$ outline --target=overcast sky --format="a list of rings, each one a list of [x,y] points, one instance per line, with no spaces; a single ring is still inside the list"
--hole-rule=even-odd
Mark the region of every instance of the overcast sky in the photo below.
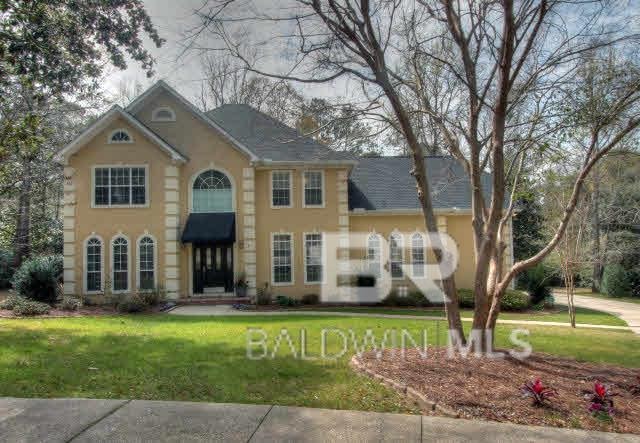
[[[198,20],[194,15],[194,10],[202,6],[205,0],[144,0],[147,11],[162,38],[166,39],[166,44],[159,50],[146,39],[147,47],[157,59],[156,76],[152,79],[147,79],[143,70],[137,64],[129,63],[128,70],[122,71],[111,68],[108,72],[106,87],[109,92],[116,92],[119,84],[124,81],[132,84],[136,81],[140,82],[145,88],[158,79],[166,80],[188,98],[198,104],[195,98],[200,90],[203,78],[200,61],[201,54],[194,51],[184,52],[184,35],[198,24]],[[299,84],[293,85],[307,96],[315,96],[328,97],[344,95],[349,86],[343,81],[337,84],[317,85]],[[274,0],[258,0],[255,4],[264,3],[264,8],[274,5]],[[264,29],[263,33],[266,38],[269,34],[269,30]]]

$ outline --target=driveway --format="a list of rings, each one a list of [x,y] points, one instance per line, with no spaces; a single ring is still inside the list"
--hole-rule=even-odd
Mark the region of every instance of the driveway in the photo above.
[[[640,304],[631,303],[627,302],[601,298],[591,297],[583,295],[574,295],[574,303],[576,306],[608,312],[621,318],[626,321],[633,332],[640,335]]]

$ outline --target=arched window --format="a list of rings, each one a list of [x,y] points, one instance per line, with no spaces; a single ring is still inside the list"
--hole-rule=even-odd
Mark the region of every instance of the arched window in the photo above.
[[[230,180],[224,173],[214,170],[208,170],[199,175],[196,179],[193,185],[193,212],[206,212],[210,213],[221,212],[233,212],[232,195],[232,186]]]
[[[86,261],[85,268],[86,277],[85,278],[85,290],[90,293],[102,291],[103,274],[103,260],[102,241],[96,237],[91,237],[86,241],[85,246]]]
[[[394,233],[390,235],[389,244],[389,256],[391,277],[395,279],[403,278],[403,268],[402,270],[403,260],[402,237],[399,233]]]
[[[379,278],[381,275],[381,245],[380,236],[376,234],[371,234],[367,240],[367,255],[366,255],[369,273]]]
[[[134,141],[133,140],[129,133],[124,129],[117,129],[111,133],[109,139],[109,143],[131,143]]]
[[[129,245],[128,240],[124,237],[120,236],[113,239],[112,244],[112,287],[114,292],[125,292],[129,290]]]
[[[154,110],[152,114],[152,121],[157,122],[170,122],[176,120],[174,111],[168,107],[159,107]]]
[[[412,273],[414,277],[424,277],[425,273],[425,263],[424,240],[423,235],[417,232],[412,235],[411,242]]]
[[[138,288],[144,290],[150,290],[155,288],[155,243],[153,237],[146,235],[139,239],[138,244]]]

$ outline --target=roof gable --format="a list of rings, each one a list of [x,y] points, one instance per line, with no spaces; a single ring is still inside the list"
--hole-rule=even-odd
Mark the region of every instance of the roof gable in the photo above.
[[[112,108],[91,124],[71,142],[59,151],[55,156],[55,160],[66,163],[69,157],[80,150],[85,146],[114,121],[118,118],[122,118],[146,137],[160,148],[164,152],[176,161],[184,162],[189,160],[174,147],[161,138],[147,127],[140,121],[116,104]]]

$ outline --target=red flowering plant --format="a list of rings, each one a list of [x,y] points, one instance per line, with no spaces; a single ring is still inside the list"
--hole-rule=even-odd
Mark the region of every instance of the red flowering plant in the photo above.
[[[593,415],[599,418],[610,418],[614,411],[613,402],[612,397],[616,395],[606,386],[598,381],[596,381],[594,385],[593,392],[586,395],[587,400],[590,402],[588,409]]]
[[[550,398],[558,395],[557,391],[553,388],[546,386],[544,386],[539,377],[534,381],[528,381],[521,387],[521,391],[524,397],[528,397],[532,398],[534,406],[543,406]]]

